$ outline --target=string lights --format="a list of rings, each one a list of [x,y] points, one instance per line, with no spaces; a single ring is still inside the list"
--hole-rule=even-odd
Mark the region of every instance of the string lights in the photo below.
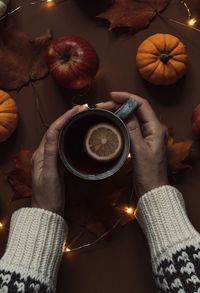
[[[136,209],[133,207],[131,205],[132,200],[134,191],[132,191],[131,196],[129,200],[129,205],[126,206],[122,208],[120,208],[124,214],[115,222],[111,229],[102,234],[102,235],[93,241],[94,242],[89,243],[73,248],[72,249],[72,244],[73,244],[79,239],[80,239],[84,231],[84,228],[70,243],[66,243],[63,250],[64,253],[68,253],[78,251],[88,247],[92,246],[108,235],[119,225],[121,221],[124,217],[126,215],[130,216],[132,220],[136,217],[135,216]],[[88,108],[89,108],[88,102],[84,104],[82,104],[81,107]],[[131,157],[131,153],[129,153],[127,159],[130,159]],[[116,207],[115,203],[114,206]]]
[[[185,27],[188,27],[196,31],[200,32],[200,29],[195,26],[198,22],[198,20],[194,17],[193,17],[190,9],[188,4],[184,1],[181,0],[180,2],[185,8],[187,12],[188,18],[186,22],[185,23],[174,19],[170,19],[170,21]]]
[[[189,7],[185,1],[181,0],[181,4],[186,8],[189,19],[190,17],[191,19],[192,15]]]
[[[36,1],[32,1],[22,5],[17,6],[17,7],[12,10],[7,12],[6,14],[1,17],[0,16],[0,21],[1,21],[8,17],[9,16],[14,14],[20,10],[36,5],[43,4],[41,5],[46,5],[46,7],[50,8],[54,6],[62,3],[67,1],[69,0],[34,0]]]
[[[134,215],[135,210],[131,207],[127,207],[123,210],[129,215]]]
[[[38,4],[46,5],[46,7],[50,7],[49,8],[67,1],[69,0],[35,0],[22,5],[20,5],[14,9],[8,12],[0,18],[0,21],[17,12],[22,9],[35,5],[40,5]],[[189,27],[197,31],[200,31],[200,29],[194,26],[198,23],[196,22],[198,22],[196,18],[192,17],[192,14],[188,4],[183,0],[180,1],[180,2],[185,8],[187,12],[188,16],[188,20],[186,23],[173,19],[171,19],[169,20],[177,24],[187,27]]]
[[[92,242],[86,244],[73,248],[72,247],[72,243],[76,242],[74,240],[74,238],[71,243],[65,245],[63,253],[69,253],[78,251],[92,246],[96,244],[101,240],[107,236],[117,228],[122,220],[126,214],[131,217],[132,220],[136,218],[135,217],[136,209],[133,207],[128,206],[124,208],[123,209],[124,215],[121,216],[114,224],[111,229],[102,234],[101,236],[96,239]],[[81,237],[78,236],[76,240]],[[82,232],[79,234],[82,235]]]
[[[197,19],[193,18],[192,18],[188,20],[188,24],[189,26],[193,26],[197,23]]]
[[[123,215],[119,218],[109,230],[104,233],[99,237],[92,242],[76,247],[72,247],[75,242],[80,238],[85,230],[86,229],[82,229],[82,231],[69,243],[65,244],[63,252],[68,253],[69,253],[81,250],[92,246],[107,236],[117,228],[123,219],[124,217],[128,215],[132,220],[135,219],[136,211],[135,207],[132,206],[132,200],[134,192],[134,185],[133,188],[130,199],[129,200],[129,204],[121,209],[123,211]],[[47,8],[49,8],[67,1],[68,0],[35,0],[19,6],[12,10],[7,12],[4,16],[0,17],[0,21],[3,20],[9,16],[14,14],[18,12],[20,10],[30,7],[34,5],[46,5]],[[196,31],[200,32],[200,29],[196,27],[198,21],[194,16],[193,18],[192,14],[188,5],[185,1],[180,1],[181,5],[183,5],[185,8],[187,12],[188,18],[186,22],[182,22],[174,19],[170,19],[170,21],[185,27],[188,27]],[[0,224],[0,230],[3,230],[4,226],[4,225],[1,221]],[[88,104],[87,103],[81,106],[88,108],[89,108]],[[128,159],[132,158],[131,157],[131,153],[128,154]],[[45,127],[47,127],[44,121],[43,120]]]

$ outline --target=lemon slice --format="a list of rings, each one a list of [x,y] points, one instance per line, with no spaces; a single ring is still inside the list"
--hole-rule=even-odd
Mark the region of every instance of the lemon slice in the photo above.
[[[114,126],[110,124],[106,123],[100,123],[93,126],[87,131],[84,142],[84,145],[86,153],[93,159],[99,162],[108,162],[113,160],[117,158],[120,154],[122,150],[123,146],[122,136],[119,130]]]

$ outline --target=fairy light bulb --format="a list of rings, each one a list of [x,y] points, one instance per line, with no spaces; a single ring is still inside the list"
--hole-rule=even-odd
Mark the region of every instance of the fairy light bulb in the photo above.
[[[188,21],[188,25],[190,26],[194,26],[197,22],[197,19],[195,18],[190,18]]]
[[[83,104],[83,106],[88,108],[88,103],[84,103],[86,104]]]
[[[49,8],[53,7],[55,5],[54,0],[46,0],[47,6]]]
[[[4,226],[2,222],[0,222],[0,229],[2,230]]]
[[[128,158],[131,158],[131,153],[129,153],[128,156]]]
[[[69,253],[71,250],[71,249],[67,247],[65,250],[65,252]]]
[[[134,209],[131,207],[127,207],[126,206],[125,211],[128,215],[133,215],[134,213]]]

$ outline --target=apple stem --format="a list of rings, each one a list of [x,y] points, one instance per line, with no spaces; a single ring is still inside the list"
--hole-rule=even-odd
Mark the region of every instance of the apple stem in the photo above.
[[[66,53],[67,54],[62,55],[60,58],[62,64],[68,63],[71,57],[71,55]]]

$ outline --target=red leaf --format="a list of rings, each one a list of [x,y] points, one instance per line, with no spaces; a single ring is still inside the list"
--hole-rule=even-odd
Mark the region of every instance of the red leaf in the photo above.
[[[34,152],[24,149],[20,151],[15,160],[15,169],[7,173],[8,178],[9,182],[14,190],[15,192],[13,196],[13,200],[15,200],[23,198],[28,198],[32,196],[32,180],[31,161],[33,153]]]
[[[168,156],[168,163],[169,169],[172,174],[175,174],[182,169],[190,168],[192,167],[184,162],[185,160],[188,156],[190,152],[191,148],[193,144],[193,141],[189,140],[181,142],[174,143],[174,139],[173,138],[170,130],[168,128],[166,131],[168,142],[167,148]]]
[[[113,28],[122,27],[130,28],[131,32],[136,32],[148,26],[150,22],[156,15],[164,10],[169,4],[170,0],[115,0],[114,4],[104,12],[96,16],[100,18],[106,19],[110,22],[109,30],[112,30]]]
[[[46,50],[50,42],[52,37],[50,31],[49,31],[44,35],[35,39],[31,40],[22,32],[17,31],[12,27],[1,27],[0,38],[1,38],[0,55],[0,62],[1,66],[0,77],[0,88],[6,90],[19,89],[28,83],[28,82],[37,80],[45,77],[48,73],[48,68],[45,60]]]

